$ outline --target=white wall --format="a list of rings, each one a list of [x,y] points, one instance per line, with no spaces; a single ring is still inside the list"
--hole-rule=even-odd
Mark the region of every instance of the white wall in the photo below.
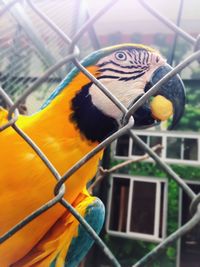
[[[147,33],[149,34],[157,32],[172,32],[167,28],[163,24],[153,17],[150,13],[145,10],[138,0],[119,0],[110,10],[95,23],[95,27],[98,34],[108,34],[114,32],[118,30],[124,33],[132,33],[134,32]],[[200,28],[200,1],[196,0],[185,0],[184,5],[182,18],[182,27],[187,31],[191,33],[198,33]],[[177,16],[180,0],[170,0],[166,1],[162,0],[145,0],[164,15],[171,19],[175,21]],[[109,2],[107,0],[84,0],[87,6],[91,15],[98,11],[102,6]]]

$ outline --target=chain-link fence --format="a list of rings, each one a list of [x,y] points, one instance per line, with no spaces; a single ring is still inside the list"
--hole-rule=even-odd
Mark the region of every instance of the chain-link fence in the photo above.
[[[126,109],[109,91],[106,87],[95,78],[80,62],[78,58],[80,54],[78,43],[82,37],[100,17],[104,15],[118,0],[113,0],[108,3],[100,10],[86,21],[79,29],[76,33],[69,34],[63,31],[62,27],[57,26],[50,18],[50,17],[43,12],[41,7],[36,5],[30,0],[26,0],[26,7],[48,27],[57,39],[58,36],[68,47],[67,53],[57,63],[51,56],[47,55],[48,61],[44,60],[45,64],[49,67],[39,78],[36,77],[27,88],[27,84],[22,77],[20,78],[23,83],[24,89],[19,97],[13,102],[6,92],[7,90],[0,89],[0,94],[8,108],[8,121],[0,129],[2,131],[11,126],[29,145],[43,162],[55,178],[57,182],[56,186],[52,190],[56,196],[21,221],[2,236],[0,238],[0,243],[4,242],[37,217],[58,203],[68,209],[90,235],[110,260],[112,266],[120,266],[120,264],[112,253],[91,227],[64,198],[64,194],[67,189],[65,185],[66,180],[97,153],[123,134],[128,133],[138,145],[142,147],[169,176],[172,177],[191,199],[191,211],[193,215],[189,221],[172,234],[165,239],[152,251],[135,264],[134,267],[143,266],[148,263],[153,259],[170,244],[185,234],[200,222],[200,208],[199,203],[200,195],[195,194],[185,182],[165,163],[160,159],[158,155],[137,136],[132,129],[134,123],[133,114],[145,101],[155,94],[162,84],[181,71],[192,62],[200,58],[199,42],[200,38],[198,36],[196,39],[170,21],[155,10],[143,0],[138,0],[142,5],[160,21],[194,46],[194,52],[179,64],[139,99],[130,109]],[[56,169],[45,155],[29,136],[20,129],[16,124],[19,115],[18,108],[32,92],[38,89],[41,84],[45,82],[51,77],[58,74],[61,78],[63,71],[62,67],[71,62],[99,88],[124,114],[124,124],[120,129],[98,145],[83,158],[61,176]],[[9,73],[13,74],[12,63],[7,69],[7,77],[4,77],[4,83],[1,80],[2,88],[12,87],[18,77],[17,68],[15,75],[11,77]],[[5,1],[0,10],[0,16],[3,17],[5,13],[12,12],[13,8],[19,8],[16,6],[25,1],[14,0],[9,2]],[[47,52],[44,45],[40,43],[40,38],[34,34],[31,38],[33,43],[39,41],[35,45],[40,46],[39,51],[45,52],[38,57],[45,57]],[[24,34],[19,27],[13,36],[20,34]],[[25,72],[27,66],[22,66],[18,61],[19,68],[24,68]],[[15,42],[15,49],[19,48]],[[31,53],[28,48],[27,53]],[[14,79],[12,82],[8,79]]]

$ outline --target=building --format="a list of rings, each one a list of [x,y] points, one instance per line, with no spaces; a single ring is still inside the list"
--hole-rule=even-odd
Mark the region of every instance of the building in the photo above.
[[[170,179],[154,164],[152,159],[148,159],[141,163],[133,163],[113,174],[110,179],[110,186],[108,193],[106,230],[108,235],[115,237],[115,241],[122,238],[131,244],[132,243],[129,256],[133,255],[132,261],[134,261],[134,247],[140,246],[143,251],[152,248],[153,244],[157,244],[176,229],[187,222],[191,216],[190,211],[190,198],[174,181]],[[170,131],[135,131],[142,140],[151,147],[161,143],[163,148],[157,152],[163,161],[173,166],[182,178],[192,190],[197,194],[200,190],[200,181],[199,177],[200,173],[199,167],[200,163],[200,135],[196,132]],[[200,246],[200,230],[197,225],[190,233],[186,235],[172,247],[168,247],[155,266],[163,266],[194,267],[199,266],[200,258],[199,250]],[[115,142],[112,148],[112,156],[111,165],[119,162],[137,158],[145,154],[143,150],[127,135],[124,135]],[[191,172],[190,176],[187,175]]]

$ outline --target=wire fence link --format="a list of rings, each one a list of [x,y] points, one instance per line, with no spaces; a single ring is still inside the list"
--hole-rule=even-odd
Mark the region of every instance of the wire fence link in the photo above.
[[[29,144],[29,145],[53,175],[57,181],[56,187],[51,189],[54,193],[55,197],[28,216],[21,221],[6,233],[0,237],[0,244],[5,241],[26,225],[44,212],[58,203],[68,209],[90,235],[108,258],[113,266],[121,266],[118,261],[109,249],[86,221],[63,197],[68,188],[65,188],[65,181],[82,166],[97,153],[122,135],[127,133],[141,146],[144,151],[148,153],[165,172],[176,181],[179,186],[185,191],[191,200],[191,208],[193,216],[187,223],[165,239],[153,250],[136,263],[133,267],[143,266],[156,258],[161,251],[165,249],[167,245],[181,237],[199,223],[200,219],[200,197],[194,193],[186,183],[171,168],[171,167],[161,160],[158,155],[137,136],[132,129],[134,122],[133,114],[146,100],[156,93],[160,86],[182,70],[194,61],[200,59],[199,40],[199,35],[196,39],[183,30],[158,12],[143,0],[138,0],[144,8],[173,31],[181,36],[188,42],[194,46],[194,52],[187,58],[178,65],[140,98],[130,109],[126,109],[120,101],[98,80],[82,65],[78,58],[80,50],[76,44],[79,40],[88,29],[92,25],[111,8],[119,0],[112,0],[101,9],[97,13],[87,20],[77,33],[71,38],[66,34],[35,5],[32,0],[25,1],[35,13],[58,35],[70,46],[68,55],[51,67],[39,78],[31,85],[23,93],[14,103],[1,87],[0,94],[7,104],[8,108],[8,121],[5,125],[1,126],[0,131],[4,130],[8,127],[12,127],[23,140]],[[16,124],[19,112],[18,111],[19,105],[48,78],[54,72],[70,61],[100,89],[124,114],[124,122],[121,128],[101,143],[86,155],[66,172],[62,177],[53,165],[32,139],[19,128]],[[20,0],[14,0],[5,5],[0,12],[1,17],[12,8]]]

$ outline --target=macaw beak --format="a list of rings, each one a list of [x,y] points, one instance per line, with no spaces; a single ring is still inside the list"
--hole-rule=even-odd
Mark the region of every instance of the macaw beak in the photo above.
[[[169,127],[169,129],[172,129],[178,122],[182,116],[184,112],[185,102],[185,88],[183,83],[179,75],[175,75],[165,83],[161,86],[154,97],[158,96],[162,96],[160,101],[163,99],[166,99],[166,102],[170,102],[167,105],[170,103],[172,104],[172,112],[173,116],[172,123]],[[171,66],[167,64],[166,64],[156,69],[151,78],[150,83],[151,86],[155,85],[156,83],[168,73],[172,70]],[[161,104],[165,105],[165,101],[162,103],[160,103],[161,107],[160,112],[158,109],[157,113],[162,112],[162,108],[164,108]],[[161,116],[162,118],[162,113]]]
[[[177,124],[183,114],[184,110],[185,102],[185,89],[182,81],[179,75],[175,75],[161,86],[157,92],[153,97],[153,99],[151,103],[148,101],[140,107],[134,112],[134,117],[135,121],[134,128],[145,128],[154,126],[160,123],[160,121],[166,120],[173,115],[172,124],[167,128],[171,129]],[[159,67],[153,72],[149,82],[148,81],[144,89],[145,93],[168,73],[172,70],[171,66],[167,64]],[[141,95],[131,104],[133,104],[143,95]]]

